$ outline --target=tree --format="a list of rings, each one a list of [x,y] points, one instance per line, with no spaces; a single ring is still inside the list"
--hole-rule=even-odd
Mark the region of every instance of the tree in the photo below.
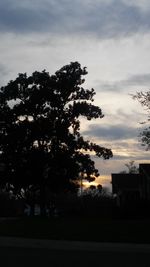
[[[22,188],[33,191],[39,189],[40,193],[41,212],[45,210],[46,196],[46,191],[57,192],[72,190],[78,187],[77,179],[81,176],[90,181],[99,175],[98,171],[90,157],[89,152],[94,151],[96,156],[108,159],[113,156],[111,150],[84,139],[80,132],[80,122],[79,117],[82,116],[89,120],[103,117],[102,111],[99,107],[92,104],[95,93],[94,89],[85,89],[81,86],[84,82],[83,76],[87,74],[86,68],[82,68],[78,62],[73,62],[63,67],[53,75],[49,75],[45,70],[41,72],[35,71],[31,76],[27,77],[27,74],[19,74],[17,78],[1,88],[0,95],[0,140],[1,160],[6,166],[3,176],[3,182],[12,184],[17,193]]]
[[[127,167],[128,171],[125,171],[127,170],[120,172],[123,173],[125,174],[126,173],[134,174],[139,173],[139,169],[138,168],[135,164],[134,161],[130,161],[130,162],[124,165]]]
[[[149,150],[150,148],[150,128],[149,124],[150,118],[150,91],[146,91],[148,92],[138,92],[134,95],[132,95],[133,99],[134,99],[138,100],[140,104],[144,107],[145,107],[145,108],[148,113],[148,117],[147,121],[143,122],[143,124],[148,124],[148,127],[147,127],[141,132],[140,137],[141,142],[143,146],[146,146],[146,149]]]
[[[103,188],[101,184],[97,184],[99,185],[90,185],[90,186],[87,191],[88,191],[88,193],[94,196],[101,196],[103,191]]]
[[[124,165],[127,167],[128,171],[128,173],[139,173],[139,169],[138,168],[135,164],[134,161],[130,161],[130,162]]]

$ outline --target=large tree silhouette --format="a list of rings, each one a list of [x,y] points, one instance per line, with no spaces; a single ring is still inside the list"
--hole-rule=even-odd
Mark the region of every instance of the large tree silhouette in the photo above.
[[[84,82],[83,76],[87,74],[86,68],[82,68],[78,62],[73,62],[62,68],[53,75],[49,75],[45,70],[41,72],[35,72],[29,77],[25,74],[19,74],[17,78],[1,88],[0,95],[0,139],[1,161],[5,166],[0,184],[12,184],[16,193],[22,189],[27,190],[35,188],[40,190],[40,194],[41,210],[44,210],[46,199],[46,190],[53,192],[63,192],[74,189],[78,186],[77,182],[80,176],[90,181],[99,175],[91,158],[89,152],[94,151],[96,156],[108,159],[113,156],[111,150],[84,139],[80,132],[80,117],[82,116],[90,120],[104,117],[99,107],[92,104],[95,93],[94,89],[85,89],[81,86]]]

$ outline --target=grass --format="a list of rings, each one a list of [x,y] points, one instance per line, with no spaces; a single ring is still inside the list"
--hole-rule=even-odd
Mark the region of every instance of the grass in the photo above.
[[[150,220],[120,220],[104,219],[93,217],[84,217],[77,217],[51,218],[47,219],[37,217],[33,218],[21,218],[14,220],[9,220],[9,219],[0,222],[0,236],[11,236],[31,238],[49,239],[64,240],[72,240],[85,241],[108,242],[118,242],[141,243],[150,243]]]

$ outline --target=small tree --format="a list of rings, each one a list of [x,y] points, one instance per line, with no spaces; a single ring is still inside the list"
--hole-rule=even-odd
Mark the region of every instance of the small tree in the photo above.
[[[134,174],[135,173],[139,173],[139,169],[138,168],[135,164],[134,161],[130,161],[130,162],[124,165],[127,167],[127,171],[125,170],[120,173],[125,173],[123,174],[127,173]]]
[[[103,117],[102,111],[99,107],[92,104],[95,93],[94,89],[89,90],[85,89],[81,86],[84,82],[83,76],[87,74],[86,68],[82,68],[77,61],[65,66],[51,76],[45,70],[41,72],[35,72],[29,77],[25,74],[19,74],[17,78],[1,88],[0,95],[0,140],[1,160],[6,166],[5,171],[3,174],[4,182],[12,184],[17,193],[23,188],[28,191],[32,187],[32,192],[39,187],[41,210],[44,214],[46,199],[46,192],[49,191],[58,193],[64,191],[73,190],[78,187],[78,178],[81,176],[90,181],[99,175],[98,171],[95,167],[94,161],[91,160],[89,152],[94,151],[96,156],[108,159],[113,156],[111,150],[84,139],[80,132],[80,119],[81,115],[89,120]]]
[[[127,167],[128,171],[128,173],[138,173],[139,171],[138,167],[136,166],[134,161],[130,161],[130,162],[124,165]]]

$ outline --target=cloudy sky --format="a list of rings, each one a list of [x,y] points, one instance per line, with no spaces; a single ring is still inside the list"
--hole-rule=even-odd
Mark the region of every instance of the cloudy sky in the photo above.
[[[17,0],[0,0],[0,86],[5,85],[10,79],[14,79],[18,73],[25,72],[29,74],[36,70],[42,71],[44,68],[52,74],[58,69],[72,61],[76,61],[80,62],[82,66],[86,66],[88,71],[86,78],[85,88],[89,88],[93,87],[96,91],[95,103],[101,107],[105,116],[103,119],[92,121],[90,124],[83,120],[82,131],[85,137],[112,149],[114,156],[112,160],[106,161],[95,159],[96,165],[99,169],[104,183],[106,178],[113,172],[118,172],[125,169],[124,164],[132,160],[137,164],[141,162],[149,162],[149,152],[145,151],[138,141],[138,136],[142,125],[139,123],[146,119],[146,112],[137,102],[133,100],[130,94],[134,94],[138,91],[143,90],[148,90],[150,87],[150,0],[27,0],[23,1]]]

